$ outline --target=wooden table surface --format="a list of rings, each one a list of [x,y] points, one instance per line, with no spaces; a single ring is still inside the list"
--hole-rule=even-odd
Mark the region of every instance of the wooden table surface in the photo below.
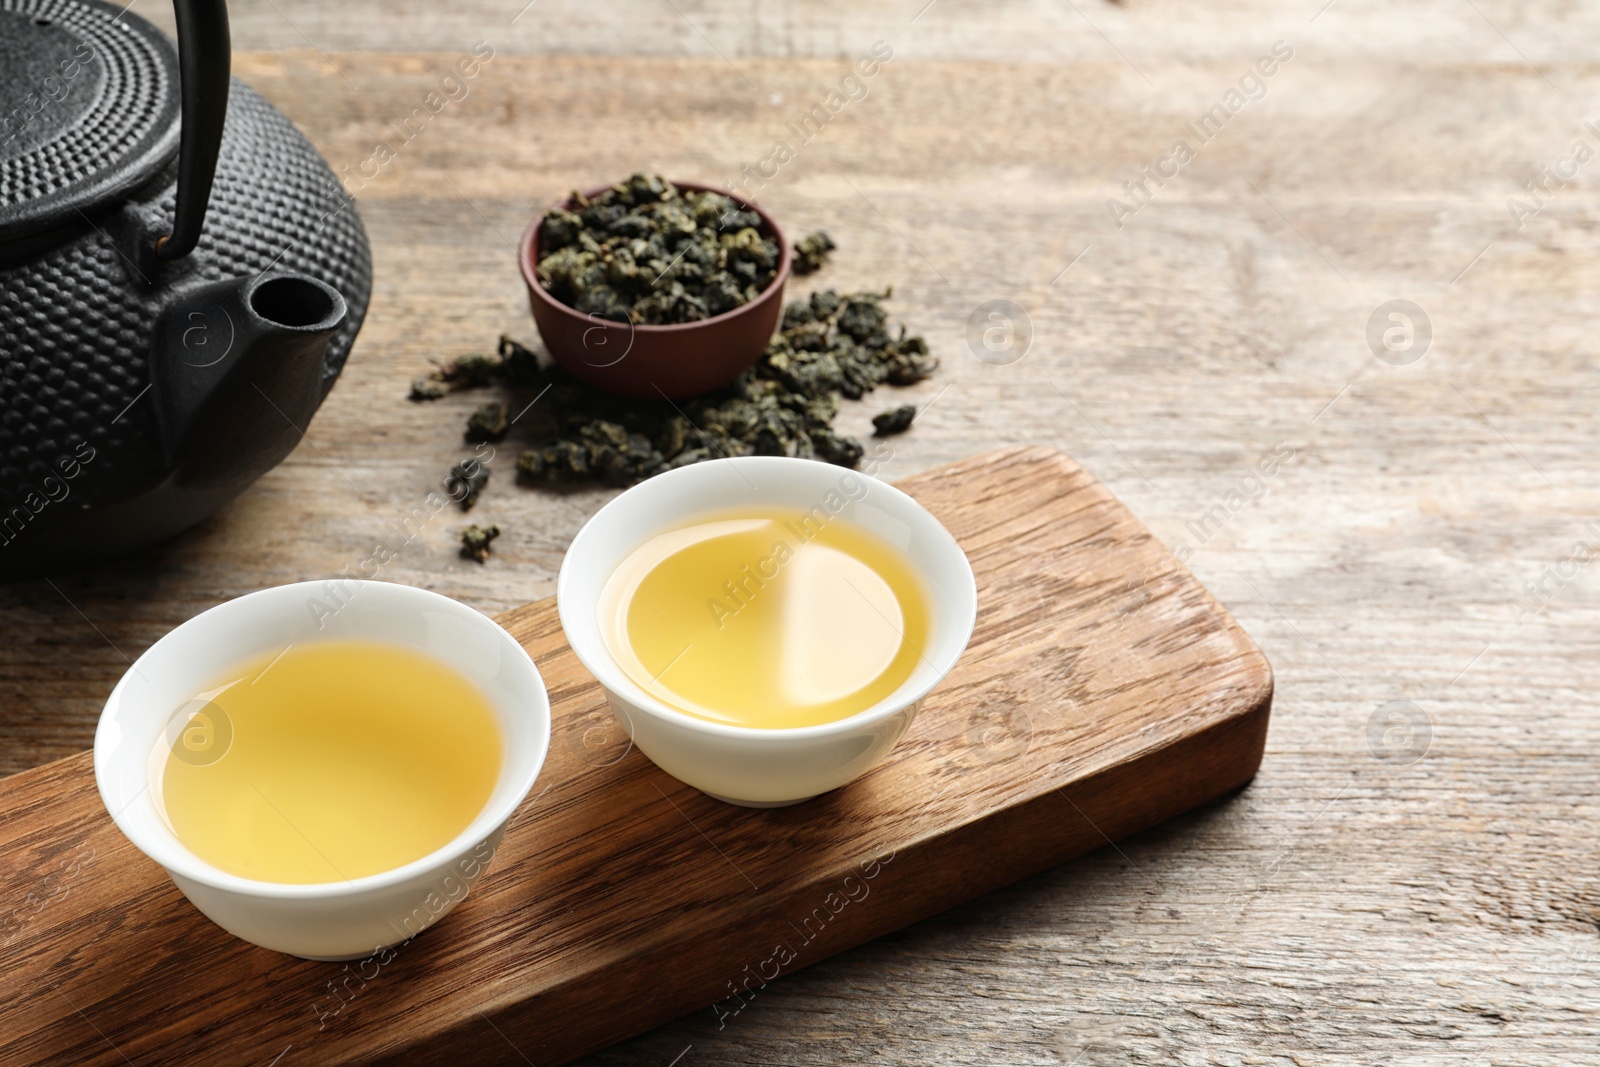
[[[1243,794],[776,983],[725,1029],[706,1011],[592,1057],[592,1064],[1592,1064],[1600,1034],[1600,722],[1600,590],[1586,565],[1600,537],[1600,472],[1593,463],[1599,208],[1594,195],[1600,10],[1576,4],[1427,0],[1402,10],[1371,0],[1157,2],[921,0],[758,5],[724,0],[235,2],[235,69],[352,174],[382,141],[395,155],[357,194],[377,260],[373,308],[344,375],[295,454],[222,514],[171,543],[113,567],[0,589],[0,771],[15,771],[88,747],[100,704],[129,661],[175,624],[218,601],[274,583],[331,576],[362,561],[459,456],[470,394],[417,406],[404,393],[429,360],[490,348],[501,331],[534,339],[510,243],[536,208],[562,192],[643,169],[724,184],[762,161],[881,39],[894,55],[758,193],[793,233],[828,227],[842,248],[818,284],[896,287],[892,308],[945,359],[934,380],[848,408],[840,422],[856,432],[899,395],[931,405],[880,472],[891,479],[997,445],[1040,442],[1070,451],[1174,548],[1265,649],[1278,673],[1273,723],[1260,776]],[[513,484],[514,446],[503,448],[474,519],[506,530],[485,566],[457,558],[458,514],[443,512],[382,573],[498,611],[550,593],[563,548],[606,491],[540,492]],[[405,143],[395,127],[479,40],[495,51],[466,90]],[[1022,309],[1002,360],[978,343],[993,300]],[[93,874],[93,862],[39,875],[44,899]],[[1387,303],[1412,304],[1410,346]],[[139,0],[139,12],[171,26],[159,0]],[[1250,76],[1281,41],[1271,77]]]

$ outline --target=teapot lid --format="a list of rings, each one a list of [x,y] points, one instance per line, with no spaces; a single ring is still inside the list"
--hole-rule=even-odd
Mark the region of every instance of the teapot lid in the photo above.
[[[179,147],[180,92],[177,53],[171,41],[145,19],[101,0],[0,0],[0,135],[0,243],[34,236],[59,227],[80,224],[80,215],[125,198],[171,163]]]

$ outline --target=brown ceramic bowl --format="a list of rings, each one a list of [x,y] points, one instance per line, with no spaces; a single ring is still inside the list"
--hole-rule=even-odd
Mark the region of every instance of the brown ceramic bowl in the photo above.
[[[789,276],[791,249],[787,238],[770,215],[757,206],[725,190],[692,182],[673,182],[681,190],[721,193],[761,217],[764,234],[775,238],[780,248],[777,276],[754,300],[721,314],[697,322],[667,325],[637,325],[616,322],[580,312],[556,299],[538,279],[540,213],[527,228],[518,247],[521,271],[527,285],[532,313],[542,340],[557,363],[583,382],[623,397],[690,397],[728,385],[756,362],[768,345],[780,322],[785,284]],[[601,186],[584,194],[593,198],[611,186]]]

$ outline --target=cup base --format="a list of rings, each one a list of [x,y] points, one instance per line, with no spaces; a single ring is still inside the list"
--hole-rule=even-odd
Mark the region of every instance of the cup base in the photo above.
[[[284,953],[291,956],[315,962],[351,962],[369,958],[393,946],[385,946],[375,950],[345,955],[306,955],[295,953]]]
[[[802,803],[815,797],[809,796],[792,800],[776,801],[762,801],[744,800],[702,791],[708,796],[728,804],[749,808],[765,809],[786,807]]]

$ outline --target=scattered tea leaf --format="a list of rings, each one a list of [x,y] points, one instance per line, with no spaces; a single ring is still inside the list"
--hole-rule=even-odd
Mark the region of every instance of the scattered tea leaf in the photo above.
[[[631,484],[662,470],[663,458],[649,437],[640,432],[629,430],[618,423],[597,419],[591,422],[579,424],[574,435],[523,452],[518,459],[518,470],[532,480],[561,481],[596,479],[613,484]]]
[[[472,523],[461,533],[461,556],[474,560],[480,564],[486,562],[490,554],[492,542],[500,535],[501,531],[498,525],[491,525],[485,528]]]
[[[468,354],[438,365],[429,375],[413,380],[409,398],[415,401],[429,401],[438,399],[456,390],[476,388],[488,385],[504,377],[503,356],[489,356],[478,354]]]
[[[446,384],[431,377],[426,377],[413,380],[409,397],[412,401],[429,401],[441,398],[449,393],[449,388]]]
[[[498,441],[503,438],[508,429],[506,405],[496,402],[492,402],[479,406],[468,419],[465,435],[467,440],[473,442]]]
[[[875,436],[888,436],[901,433],[909,428],[916,414],[915,405],[903,405],[877,415],[872,420],[875,430]]]
[[[445,478],[444,486],[448,495],[459,502],[463,511],[472,509],[490,476],[489,468],[475,457],[470,457],[456,464]]]
[[[472,388],[489,384],[500,375],[500,359],[480,354],[469,354],[441,365],[433,376],[439,381],[449,383],[455,388]]]
[[[533,386],[539,384],[542,376],[540,362],[536,353],[506,335],[501,335],[497,349],[500,362],[498,374],[501,380],[508,384]]]
[[[798,241],[794,248],[792,267],[794,273],[801,276],[813,273],[824,265],[828,255],[838,247],[826,231],[819,230]]]
[[[679,402],[624,400],[584,385],[553,365],[541,369],[540,398],[526,423],[536,443],[519,456],[518,467],[524,480],[551,482],[597,480],[625,486],[665,470],[708,459],[748,455],[784,455],[854,467],[865,453],[860,443],[833,430],[841,395],[856,399],[882,383],[911,384],[929,375],[937,365],[923,340],[901,330],[891,337],[882,303],[889,293],[840,294],[828,289],[786,307],[781,330],[756,365],[725,390]]]
[[[784,455],[855,467],[865,452],[860,442],[833,429],[842,396],[855,399],[883,384],[903,386],[923,380],[939,366],[922,338],[890,325],[884,305],[892,292],[838,293],[830,288],[786,305],[779,331],[755,366],[724,390],[682,401],[624,399],[588,386],[508,336],[501,336],[495,357],[473,357],[444,365],[435,375],[449,372],[451,384],[494,381],[515,395],[517,434],[530,442],[516,460],[520,480],[533,484],[595,481],[627,486],[666,470],[709,459],[750,455]],[[480,406],[469,419],[466,433],[471,440],[497,440],[505,434],[507,405],[499,401]],[[451,472],[452,495],[469,509],[489,476],[478,460],[466,460]],[[584,243],[586,223],[576,213],[552,213],[541,223],[574,248]],[[873,420],[880,434],[900,432],[915,418],[915,407],[905,405]],[[664,195],[652,185],[635,196]]]

